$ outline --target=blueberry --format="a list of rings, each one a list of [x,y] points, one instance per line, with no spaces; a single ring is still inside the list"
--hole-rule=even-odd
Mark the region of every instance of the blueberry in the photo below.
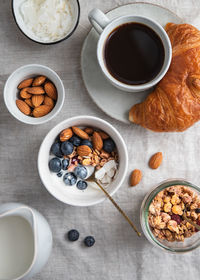
[[[78,147],[79,146],[81,142],[81,138],[77,137],[79,136],[73,135],[70,139],[69,141],[75,146]]]
[[[92,246],[95,244],[95,240],[94,237],[90,236],[87,236],[84,240],[84,242],[87,247],[91,247]]]
[[[62,170],[67,170],[67,169],[69,165],[69,159],[67,158],[68,159],[63,159],[62,162]]]
[[[114,150],[115,146],[115,144],[113,140],[111,139],[108,139],[104,140],[103,146],[103,150],[104,150],[109,153],[110,153]]]
[[[79,232],[77,230],[73,229],[69,231],[68,234],[68,239],[71,241],[77,241],[79,238]]]
[[[57,173],[61,171],[61,162],[59,158],[52,158],[49,162],[49,169],[53,172]]]
[[[51,149],[51,153],[58,157],[62,158],[63,156],[62,152],[61,151],[61,143],[60,142],[56,142],[52,144]]]
[[[76,167],[74,171],[75,175],[80,178],[83,179],[85,179],[86,178],[88,173],[86,168],[84,166],[80,165]]]
[[[67,185],[71,186],[76,184],[77,180],[77,178],[75,174],[71,172],[65,174],[63,179],[66,185]]]
[[[82,140],[80,145],[85,145],[91,148],[92,150],[93,147],[92,142],[88,140]]]
[[[85,181],[79,180],[81,181],[78,181],[77,185],[76,185],[79,190],[83,190],[87,188],[88,185],[86,181]]]
[[[68,155],[72,154],[73,150],[73,146],[72,143],[68,142],[70,141],[66,141],[62,143],[61,146],[61,150],[64,155]]]
[[[64,173],[61,172],[57,173],[57,175],[58,177],[62,177],[63,174]]]
[[[200,213],[200,208],[198,208],[194,211],[198,214]]]

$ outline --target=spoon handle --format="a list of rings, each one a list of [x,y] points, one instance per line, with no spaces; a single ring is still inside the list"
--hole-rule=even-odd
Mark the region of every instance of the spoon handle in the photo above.
[[[141,236],[141,234],[137,229],[136,227],[130,219],[119,206],[109,194],[100,184],[96,181],[97,184],[106,195],[113,204],[124,217],[127,220],[131,227],[132,227],[139,237]]]

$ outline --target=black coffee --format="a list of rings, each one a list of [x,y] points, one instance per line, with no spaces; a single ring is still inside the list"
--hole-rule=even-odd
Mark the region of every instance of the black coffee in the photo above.
[[[146,83],[152,80],[160,71],[163,65],[165,55],[164,51],[164,47],[161,40],[157,34],[150,28],[143,24],[132,22],[134,23],[130,23],[124,24],[115,29],[108,37],[105,46],[104,50],[105,54],[104,55],[107,68],[112,76],[118,80],[124,83],[131,85],[138,85]]]

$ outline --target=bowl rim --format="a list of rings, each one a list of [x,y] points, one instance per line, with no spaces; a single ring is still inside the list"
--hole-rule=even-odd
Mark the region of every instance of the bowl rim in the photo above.
[[[28,64],[21,66],[14,70],[8,77],[5,83],[3,91],[4,104],[5,104],[7,109],[14,118],[23,123],[33,125],[37,125],[45,123],[49,121],[55,117],[61,110],[63,106],[65,98],[65,90],[64,85],[61,79],[57,73],[54,70],[47,66],[40,64]],[[29,118],[23,120],[18,118],[18,117],[10,108],[7,102],[6,94],[8,85],[10,81],[11,78],[18,72],[22,70],[27,68],[31,68],[32,67],[36,67],[45,69],[53,74],[58,80],[61,85],[63,93],[64,94],[60,95],[60,100],[61,102],[59,106],[56,111],[52,115],[47,118],[42,120],[42,116],[41,118],[37,118],[38,122],[33,123],[30,121],[29,120],[33,119],[32,117],[28,116],[27,117]]]
[[[165,245],[164,245],[155,237],[151,231],[149,224],[147,220],[148,213],[145,210],[145,208],[149,208],[153,198],[161,191],[168,187],[176,185],[182,185],[193,189],[196,191],[200,192],[200,187],[194,184],[183,178],[172,178],[162,181],[151,189],[145,196],[142,202],[140,210],[140,221],[141,227],[145,236],[149,242],[158,248],[159,248],[163,251],[173,254],[181,254],[185,253],[190,252],[196,249],[200,246],[200,240],[197,245],[190,246],[189,248],[170,248]]]
[[[63,198],[63,199],[54,194],[46,185],[44,177],[43,177],[41,164],[42,158],[42,153],[43,147],[49,136],[53,131],[57,129],[57,127],[61,126],[67,122],[78,121],[83,120],[85,123],[88,120],[100,121],[100,122],[108,127],[114,131],[119,139],[122,145],[124,155],[124,159],[125,163],[123,166],[124,172],[123,170],[123,174],[120,179],[118,185],[114,188],[112,192],[108,192],[111,196],[114,195],[121,186],[125,178],[127,172],[128,166],[128,154],[127,147],[124,140],[118,130],[108,122],[97,117],[93,116],[86,115],[82,115],[80,116],[76,116],[66,119],[55,126],[47,133],[42,142],[39,149],[38,155],[37,166],[39,175],[42,182],[44,186],[50,194],[58,200],[66,204],[74,206],[84,207],[91,206],[95,205],[104,201],[107,197],[100,198],[94,201],[95,202],[79,204],[67,201]]]
[[[69,38],[75,31],[78,26],[80,19],[80,5],[79,0],[75,0],[77,3],[78,12],[75,26],[74,27],[70,33],[69,33],[64,37],[63,38],[53,42],[46,42],[38,41],[34,39],[33,39],[26,34],[21,28],[17,21],[15,14],[14,5],[14,1],[16,0],[11,0],[11,7],[12,13],[15,23],[22,34],[27,38],[33,42],[34,42],[41,45],[53,45],[61,42]]]

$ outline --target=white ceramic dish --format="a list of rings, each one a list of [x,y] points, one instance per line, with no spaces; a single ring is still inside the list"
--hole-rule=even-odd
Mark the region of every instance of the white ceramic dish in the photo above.
[[[35,125],[44,123],[50,120],[58,114],[62,107],[64,102],[65,96],[65,92],[63,83],[58,74],[51,69],[49,67],[37,64],[30,64],[21,67],[15,70],[8,78],[5,85],[4,90],[4,101],[9,111],[15,118],[24,123],[29,124]],[[27,78],[33,77],[39,75],[43,75],[53,82],[57,89],[58,97],[57,101],[53,110],[44,117],[36,118],[29,116],[27,116],[20,111],[16,105],[17,94],[18,92],[17,85],[23,80]]]
[[[39,37],[35,36],[36,35],[30,32],[30,31],[24,23],[23,19],[20,12],[20,7],[24,0],[12,0],[12,11],[14,19],[20,31],[28,38],[34,42],[47,45],[51,44],[55,44],[60,42],[68,38],[73,34],[77,27],[79,22],[80,14],[80,5],[78,0],[69,0],[70,7],[71,9],[72,19],[72,23],[71,27],[65,36],[59,39],[60,40],[46,42],[42,41]]]
[[[148,95],[151,90],[145,90],[147,91],[131,94],[120,90],[111,85],[104,76],[98,64],[96,52],[99,36],[96,31],[92,28],[85,40],[82,50],[81,58],[81,62],[82,76],[87,90],[90,96],[100,109],[113,118],[129,124],[128,115],[129,110],[133,105],[138,103],[142,101]],[[127,14],[144,16],[154,20],[164,27],[167,22],[182,23],[182,19],[172,12],[160,6],[147,3],[134,3],[118,7],[107,13],[108,19],[114,19],[121,16],[127,15]]]
[[[108,18],[101,10],[94,8],[89,14],[89,19],[91,23],[100,36],[98,41],[97,48],[97,57],[99,65],[102,71],[106,78],[110,81],[112,85],[121,90],[128,92],[139,92],[151,88],[159,82],[163,77],[166,73],[169,67],[171,62],[172,52],[171,44],[168,36],[166,32],[162,26],[155,21],[149,18],[143,16],[137,16],[129,14],[125,16],[119,17],[113,20],[109,20]],[[162,42],[164,49],[164,62],[162,67],[157,75],[150,81],[146,83],[139,85],[129,85],[121,82],[112,76],[107,68],[105,59],[104,54],[105,45],[107,41],[108,36],[117,28],[124,24],[131,23],[135,22],[143,24],[149,27],[158,35]]]
[[[128,155],[126,145],[123,139],[117,130],[110,124],[102,119],[91,116],[78,116],[66,120],[60,123],[56,126],[47,134],[42,143],[39,151],[38,158],[38,169],[40,177],[44,185],[49,192],[56,198],[64,203],[76,206],[90,206],[102,202],[106,198],[104,193],[100,189],[88,188],[82,192],[75,187],[66,186],[62,179],[58,178],[57,175],[50,172],[48,165],[50,149],[52,145],[56,138],[63,129],[73,126],[86,126],[98,128],[106,132],[114,141],[118,150],[119,156],[119,166],[117,175],[115,179],[109,186],[108,189],[109,194],[112,195],[118,190],[122,183],[125,177],[127,171],[128,163]]]

